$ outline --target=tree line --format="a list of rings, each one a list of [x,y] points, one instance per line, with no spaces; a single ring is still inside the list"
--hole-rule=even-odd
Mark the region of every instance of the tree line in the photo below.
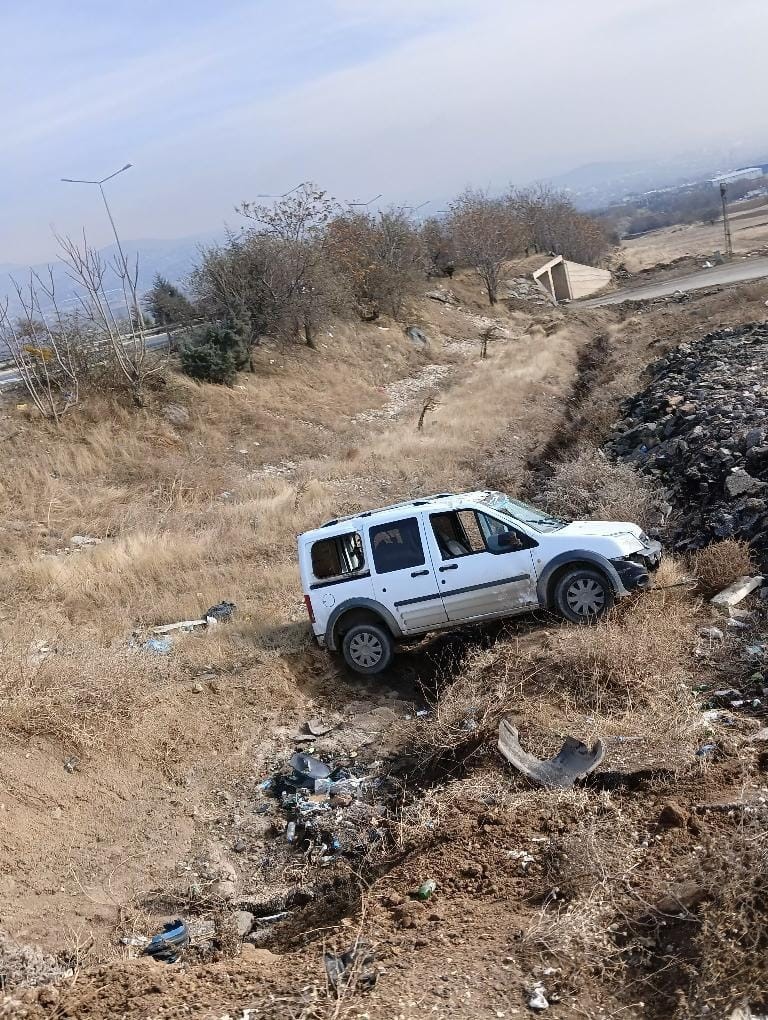
[[[109,375],[141,405],[145,388],[158,369],[158,358],[147,358],[148,326],[182,327],[186,335],[178,346],[182,369],[194,379],[229,384],[239,370],[254,369],[254,350],[264,339],[316,348],[318,335],[334,316],[354,315],[371,322],[383,314],[399,320],[428,277],[450,277],[460,268],[476,272],[491,306],[498,301],[508,263],[519,256],[547,252],[595,265],[610,245],[606,232],[595,219],[577,211],[565,195],[544,186],[493,196],[482,190],[468,188],[440,214],[419,221],[408,206],[394,206],[378,211],[341,205],[315,185],[306,183],[272,204],[243,202],[238,208],[245,226],[228,234],[222,243],[205,247],[183,290],[159,275],[143,299],[136,292],[137,269],[118,256],[109,267],[88,244],[59,238],[62,258],[83,294],[77,312],[62,313],[52,283],[34,275],[25,289],[17,288],[24,315],[15,319],[0,308],[0,334],[40,412],[56,421],[78,402],[84,385]]]

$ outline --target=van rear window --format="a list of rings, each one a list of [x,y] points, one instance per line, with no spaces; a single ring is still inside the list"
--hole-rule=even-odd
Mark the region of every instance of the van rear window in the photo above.
[[[318,541],[313,544],[311,551],[312,568],[314,577],[320,580],[324,580],[341,577],[345,575],[355,573],[363,568],[365,563],[362,542],[360,534],[356,532],[352,532]]]

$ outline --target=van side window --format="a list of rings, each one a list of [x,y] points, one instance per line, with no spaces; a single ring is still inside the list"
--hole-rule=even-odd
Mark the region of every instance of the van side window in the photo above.
[[[376,526],[370,528],[370,538],[376,572],[380,574],[422,565],[426,562],[417,519],[413,517]]]
[[[345,575],[355,573],[364,567],[364,553],[360,534],[356,532],[349,533],[314,542],[311,551],[312,568],[315,578],[322,580],[341,577]]]

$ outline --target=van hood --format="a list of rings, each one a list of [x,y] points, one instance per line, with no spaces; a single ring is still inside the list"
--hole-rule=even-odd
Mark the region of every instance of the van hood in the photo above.
[[[577,537],[623,537],[630,536],[638,541],[642,546],[645,536],[640,527],[636,524],[628,522],[598,521],[574,521],[557,530],[555,534],[562,537],[572,536]]]

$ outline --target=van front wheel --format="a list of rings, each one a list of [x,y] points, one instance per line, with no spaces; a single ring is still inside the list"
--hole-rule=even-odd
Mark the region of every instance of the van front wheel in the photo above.
[[[383,672],[391,663],[394,653],[394,643],[392,637],[384,627],[371,623],[361,623],[350,628],[344,635],[342,646],[343,657],[346,663],[354,672],[365,675],[373,675]]]
[[[584,568],[575,568],[564,573],[557,582],[554,594],[555,607],[563,617],[573,622],[593,622],[602,617],[614,604],[614,593],[610,582],[600,571]]]

